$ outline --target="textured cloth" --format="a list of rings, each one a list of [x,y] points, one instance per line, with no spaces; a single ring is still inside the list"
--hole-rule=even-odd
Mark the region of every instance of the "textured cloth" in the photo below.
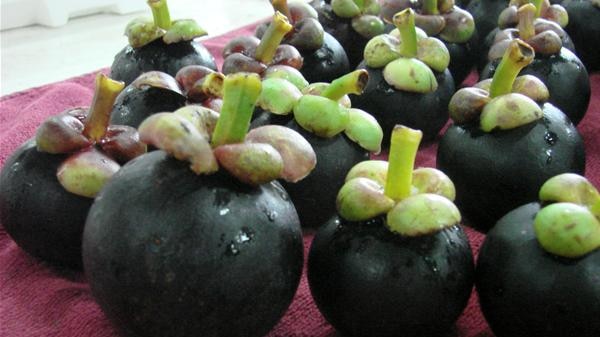
[[[81,336],[108,337],[117,335],[92,297],[84,276],[80,273],[53,269],[29,256],[17,247],[0,225],[0,337],[20,337],[57,336],[66,337]],[[46,117],[60,112],[70,107],[89,105],[92,97],[95,72],[64,81],[24,91],[0,98],[0,167],[18,146],[33,135],[36,128]],[[305,336],[336,336],[335,330],[327,323],[317,309],[310,295],[305,272],[295,298],[286,314],[268,336],[294,337]],[[600,185],[600,74],[591,76],[593,97],[587,115],[578,128],[585,139],[587,155],[587,176],[596,186]],[[463,337],[484,337],[493,336],[483,318],[478,306],[474,291],[466,309],[458,321],[452,335]],[[217,57],[218,65],[222,63],[220,51],[225,42],[239,34],[251,34],[254,26],[250,26],[204,41],[204,45]],[[435,167],[436,142],[422,145],[417,158],[417,166]],[[484,235],[466,228],[473,250],[477,254]],[[304,240],[306,257],[313,234],[306,232]]]

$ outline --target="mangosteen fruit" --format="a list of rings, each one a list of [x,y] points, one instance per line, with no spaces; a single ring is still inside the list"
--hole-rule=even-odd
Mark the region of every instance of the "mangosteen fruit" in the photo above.
[[[472,45],[474,48],[474,53],[477,60],[479,56],[487,52],[483,46],[484,41],[487,35],[498,26],[498,19],[501,12],[508,6],[509,0],[471,0],[466,7],[466,9],[473,17],[475,24],[475,29],[472,41]]]
[[[141,156],[123,167],[96,199],[87,219],[83,237],[84,268],[89,281],[92,293],[109,319],[128,336],[263,336],[278,322],[292,300],[300,279],[303,263],[303,238],[297,214],[285,190],[274,180],[280,178],[294,181],[306,176],[315,165],[315,156],[309,144],[293,131],[280,126],[266,126],[247,133],[253,108],[261,89],[260,77],[255,74],[239,73],[225,77],[223,89],[224,93],[222,110],[213,130],[199,114],[161,113],[152,115],[140,125],[140,138],[160,150]]]
[[[480,82],[476,86],[459,90],[453,97],[449,106],[450,116],[454,122],[441,137],[437,154],[437,166],[447,174],[455,184],[457,192],[456,203],[467,220],[465,223],[483,231],[489,230],[497,220],[509,211],[536,198],[538,189],[550,177],[566,172],[583,173],[585,168],[585,152],[582,138],[575,127],[565,114],[548,102],[549,91],[540,80],[530,75],[516,76],[534,57],[534,49],[520,40],[512,40],[493,79]]]
[[[308,260],[308,282],[317,306],[326,319],[344,336],[435,336],[448,333],[464,309],[470,296],[474,280],[474,264],[471,249],[466,235],[460,226],[460,213],[450,199],[454,197],[454,187],[446,175],[436,169],[422,168],[412,170],[422,132],[398,126],[392,133],[389,161],[366,161],[358,164],[348,173],[347,180],[337,196],[338,215],[318,230],[311,245]]]
[[[538,201],[522,205],[502,217],[486,237],[480,251],[476,271],[476,286],[482,311],[494,334],[499,337],[551,337],[568,336],[591,337],[600,335],[600,322],[596,319],[600,313],[600,285],[598,281],[600,274],[600,196],[596,188],[583,177],[575,174],[563,174],[550,178],[540,189]]]
[[[111,123],[127,125],[137,128],[145,118],[155,113],[176,110],[188,104],[200,105],[219,112],[221,106],[222,86],[224,75],[209,68],[202,66],[193,65],[181,68],[174,77],[166,73],[158,71],[150,71],[142,74],[122,91],[117,97],[111,115]]]
[[[343,46],[349,59],[350,69],[355,69],[364,57],[363,52],[365,46],[370,39],[384,32],[384,24],[382,20],[379,16],[380,10],[380,5],[378,0],[334,0],[330,1],[318,0],[313,0],[309,3],[318,12],[318,19],[325,31],[333,36]]]
[[[145,145],[141,143],[136,130],[127,126],[108,125],[110,111],[116,96],[123,87],[123,83],[112,80],[100,73],[96,79],[96,89],[92,107],[71,109],[49,118],[37,129],[36,136],[19,147],[6,161],[0,175],[0,222],[8,234],[20,248],[32,256],[53,266],[75,269],[81,269],[81,238],[86,217],[95,196],[108,179],[128,160],[145,152]]]
[[[395,28],[393,24],[393,16],[398,12],[409,7],[415,9],[415,25],[424,30],[428,36],[436,37],[444,43],[449,52],[450,58],[450,62],[448,68],[454,80],[455,86],[459,86],[469,74],[473,67],[474,58],[473,49],[470,42],[475,28],[474,20],[470,13],[462,9],[455,5],[453,0],[422,0],[418,1],[402,0],[387,0],[382,3],[381,15],[386,22],[391,24],[386,25],[386,31]]]
[[[155,70],[165,72],[174,77],[178,70],[188,65],[202,65],[217,71],[217,67],[214,58],[210,53],[196,38],[207,34],[194,20],[189,19],[179,20],[171,20],[166,0],[146,0],[153,13],[153,19],[143,17],[135,19],[128,24],[125,30],[125,34],[128,38],[129,44],[116,55],[111,66],[111,77],[128,85],[144,72]]]
[[[562,4],[568,12],[569,19],[569,23],[566,27],[567,32],[575,44],[578,56],[587,68],[588,72],[592,72],[600,70],[600,52],[597,46],[600,45],[600,1],[596,0],[570,0],[568,1],[563,1]]]
[[[356,70],[337,79],[330,83],[314,83],[305,87],[301,90],[283,78],[270,78],[263,80],[263,89],[257,103],[262,111],[253,122],[253,126],[269,124],[283,125],[298,132],[310,143],[316,154],[317,165],[310,175],[298,183],[281,182],[289,194],[298,212],[303,227],[316,228],[322,225],[335,214],[335,198],[344,181],[345,174],[357,163],[368,159],[370,152],[379,153],[381,149],[382,131],[375,118],[363,110],[351,108],[347,93],[360,94],[368,78],[366,70]]]
[[[394,24],[399,28],[389,34],[382,34],[370,40],[365,49],[365,59],[359,67],[368,71],[370,78],[361,96],[352,96],[352,106],[371,112],[382,127],[384,136],[383,144],[389,144],[389,136],[396,123],[424,131],[424,140],[433,140],[448,120],[448,104],[455,91],[454,81],[447,68],[450,61],[448,50],[440,40],[428,36],[420,29],[415,27],[415,13],[410,7],[394,15]]]
[[[549,102],[563,111],[576,126],[581,121],[587,111],[591,94],[589,77],[585,67],[578,57],[563,46],[559,34],[555,34],[554,29],[562,29],[557,24],[549,25],[555,27],[545,30],[537,31],[535,23],[536,7],[531,4],[520,6],[518,11],[519,21],[518,36],[534,48],[536,57],[529,65],[522,70],[520,74],[530,74],[540,79],[547,86],[550,93]],[[497,37],[496,43],[490,50],[488,56],[491,61],[485,66],[480,75],[481,79],[491,78],[496,70],[502,55],[510,43],[516,36],[510,32]]]
[[[348,58],[344,49],[338,41],[330,34],[325,32],[318,20],[318,15],[315,9],[305,2],[299,1],[290,1],[288,5],[288,0],[273,0],[271,3],[274,9],[285,15],[294,28],[283,38],[283,43],[292,45],[297,48],[303,59],[303,64],[300,70],[304,77],[310,82],[330,82],[350,71]],[[270,23],[266,22],[256,27],[255,35],[260,39]]]

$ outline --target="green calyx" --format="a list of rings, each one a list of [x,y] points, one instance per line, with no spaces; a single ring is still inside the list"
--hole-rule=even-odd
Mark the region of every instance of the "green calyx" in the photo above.
[[[291,113],[296,103],[302,96],[302,92],[297,87],[287,80],[280,78],[268,78],[263,80],[261,93],[258,99],[258,104],[262,109],[278,115],[286,115]]]
[[[398,90],[420,93],[427,93],[437,90],[438,84],[432,69],[441,72],[448,67],[450,59],[448,50],[442,42],[434,38],[429,38],[420,30],[415,27],[415,15],[413,10],[409,8],[394,15],[394,21],[398,29],[387,35],[380,35],[370,40],[365,47],[364,55],[366,64],[370,67],[379,68],[384,67],[383,73],[386,82]]]
[[[552,21],[556,23],[561,27],[565,28],[569,20],[567,11],[562,5],[556,4],[551,5],[548,1],[540,0],[511,0],[508,7],[501,12],[498,19],[498,25],[501,29],[517,26],[518,18],[517,11],[520,6],[531,4],[535,9],[534,13],[535,18],[539,18]]]
[[[417,150],[422,136],[422,132],[397,125],[392,134],[389,162],[374,160],[362,162],[354,166],[346,176],[346,182],[340,191],[337,198],[337,205],[338,213],[344,218],[351,221],[363,221],[387,213],[387,225],[391,231],[404,235],[413,236],[431,233],[456,224],[460,221],[460,214],[452,202],[455,196],[455,189],[453,184],[447,176],[440,171],[432,168],[421,168],[413,170]]]
[[[124,83],[110,79],[106,75],[99,73],[96,78],[96,87],[92,104],[89,109],[73,109],[51,117],[42,123],[36,133],[36,144],[39,151],[55,154],[72,153],[62,164],[57,171],[57,178],[60,183],[67,191],[82,196],[92,198],[98,193],[104,184],[120,167],[119,163],[123,163],[146,152],[146,146],[139,141],[137,132],[133,127],[109,125],[110,115],[114,103],[117,96],[124,87]]]
[[[287,33],[291,31],[293,27],[289,22],[285,15],[279,12],[275,12],[271,23],[263,35],[259,44],[256,48],[255,54],[254,56],[256,60],[264,64],[270,64],[273,59],[277,48]]]
[[[539,191],[540,200],[549,204],[543,207],[536,215],[534,222],[534,230],[539,243],[549,253],[568,258],[577,258],[582,257],[600,248],[600,192],[585,178],[577,174],[565,173],[554,177],[546,181]]]
[[[272,65],[265,70],[262,76],[264,80],[274,78],[278,78],[286,80],[290,82],[300,90],[302,90],[309,85],[308,81],[303,76],[298,69],[285,65]]]
[[[126,26],[125,33],[129,40],[129,44],[134,48],[139,48],[159,38],[163,38],[163,41],[168,44],[183,41],[188,41],[208,34],[193,20],[179,20],[171,21],[170,15],[166,0],[148,0],[147,2],[152,11],[153,19],[145,18],[137,18],[133,20]]]
[[[351,23],[354,30],[362,36],[366,38],[371,38],[384,32],[384,22],[379,16],[381,8],[377,0],[332,0],[331,5],[333,12],[338,16],[344,18],[351,19]]]
[[[223,84],[223,106],[220,114],[204,107],[190,105],[171,113],[158,113],[147,118],[139,127],[140,137],[143,141],[165,151],[177,159],[189,161],[192,169],[196,174],[210,174],[222,167],[239,180],[249,185],[258,185],[280,178],[295,182],[305,177],[316,166],[316,156],[309,143],[293,130],[283,127],[263,127],[255,129],[248,133],[250,119],[262,88],[260,77],[253,73],[237,73],[225,77]]]
[[[516,93],[511,93],[499,96],[492,99],[485,105],[480,116],[480,128],[486,132],[490,132],[496,129],[503,130],[512,129],[522,125],[525,125],[542,118],[543,112],[539,105],[534,101],[526,96]]]

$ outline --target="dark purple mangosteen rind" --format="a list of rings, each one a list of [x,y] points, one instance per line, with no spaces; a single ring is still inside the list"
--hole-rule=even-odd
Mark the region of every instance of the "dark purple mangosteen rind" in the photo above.
[[[166,44],[162,39],[158,39],[140,48],[134,48],[129,45],[120,51],[115,57],[111,68],[111,72],[110,76],[115,80],[122,81],[127,85],[134,81],[138,76],[145,72],[155,70],[164,72],[174,77],[179,70],[184,67],[190,65],[198,65],[205,66],[216,71],[217,67],[214,58],[210,53],[200,42],[192,40]]]
[[[344,184],[346,174],[353,166],[362,161],[369,159],[369,152],[351,140],[343,133],[330,138],[320,137],[304,129],[293,120],[284,125],[301,134],[310,144],[316,153],[317,161],[315,169],[304,179],[296,183],[281,182],[283,186],[289,194],[298,212],[300,222],[304,228],[316,228],[321,226],[336,214],[335,202],[338,192]]]
[[[600,249],[581,258],[571,259],[557,256],[547,252],[538,244],[533,227],[533,220],[540,208],[540,204],[533,202],[515,209],[503,217],[487,235],[479,254],[476,272],[476,286],[482,311],[495,335],[499,337],[559,337],[563,336],[596,337],[600,331],[600,321],[596,319],[600,313]]]
[[[111,124],[126,125],[136,128],[148,117],[153,114],[161,112],[174,111],[184,106],[186,102],[186,97],[178,93],[165,89],[153,87],[147,87],[137,88],[129,84],[116,98],[110,121]]]
[[[561,48],[560,54],[548,56],[538,55],[534,58],[533,62],[521,70],[520,75],[530,74],[538,78],[548,87],[550,97],[548,102],[552,103],[564,112],[576,126],[582,120],[587,111],[590,99],[591,91],[589,76],[584,65],[572,52],[565,48]],[[500,60],[496,60],[487,64],[481,73],[480,79],[491,78],[495,72]]]
[[[58,168],[68,156],[44,153],[37,150],[35,140],[32,139],[23,144],[6,161],[0,175],[0,222],[9,235],[21,249],[40,260],[45,261],[55,266],[77,269],[82,269],[81,252],[81,238],[88,211],[92,204],[93,199],[83,197],[67,192],[59,182],[56,175]]]
[[[345,336],[431,336],[448,332],[465,307],[472,290],[474,278],[474,267],[472,253],[466,236],[460,226],[455,225],[434,234],[415,237],[407,237],[393,233],[385,226],[383,217],[361,222],[351,222],[335,217],[317,231],[311,246],[308,259],[308,280],[313,297],[318,307],[328,321]]]
[[[543,105],[543,116],[540,120],[509,130],[483,132],[478,125],[451,125],[440,139],[437,155],[437,167],[448,175],[456,187],[456,204],[466,219],[465,223],[481,231],[488,231],[499,218],[514,208],[537,199],[539,189],[546,180],[560,173],[572,172],[583,175],[585,168],[585,153],[583,140],[575,127],[563,113],[551,104],[547,103]]]
[[[498,16],[508,6],[509,0],[471,0],[466,8],[466,9],[473,17],[475,24],[475,28],[472,39],[471,39],[474,50],[475,59],[480,59],[482,54],[487,54],[487,51],[484,46],[484,40],[488,34],[498,26]]]
[[[324,39],[323,46],[316,50],[310,51],[300,50],[303,60],[303,65],[300,71],[305,78],[309,83],[322,82],[331,82],[347,73],[351,70],[348,58],[343,47],[331,34],[324,32]]]
[[[600,7],[595,6],[588,0],[572,0],[568,2],[564,0],[563,5],[567,11],[569,16],[569,23],[565,28],[567,32],[571,37],[576,47],[578,56],[585,65],[589,72],[600,70],[600,35]]]
[[[325,31],[334,37],[344,49],[348,58],[350,69],[355,69],[364,57],[363,55],[364,49],[369,40],[369,39],[362,36],[352,28],[351,19],[343,18],[336,15],[328,2],[321,0],[314,0],[310,3],[318,14],[318,19]]]
[[[443,72],[434,72],[438,85],[438,90],[426,94],[414,93],[397,90],[388,84],[383,76],[383,68],[377,69],[366,66],[363,61],[358,67],[367,70],[369,74],[369,80],[361,96],[351,95],[352,106],[366,111],[376,118],[383,130],[383,136],[382,146],[388,149],[391,133],[395,125],[400,124],[423,131],[423,141],[433,140],[448,120],[448,104],[455,91],[454,81],[448,69]]]
[[[189,164],[172,158],[162,151],[155,151],[135,159],[123,167],[104,188],[90,211],[83,237],[84,266],[93,294],[106,314],[126,334],[134,336],[263,336],[278,322],[291,302],[299,282],[303,263],[303,246],[302,235],[295,209],[284,189],[276,182],[253,187],[244,184],[222,171],[209,175],[196,175],[189,168]]]

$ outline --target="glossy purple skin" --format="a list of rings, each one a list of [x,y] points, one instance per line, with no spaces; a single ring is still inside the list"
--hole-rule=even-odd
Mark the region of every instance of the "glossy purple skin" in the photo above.
[[[454,323],[465,307],[470,296],[474,279],[474,265],[470,245],[461,227],[457,225],[433,234],[414,237],[406,237],[390,232],[384,224],[383,217],[361,222],[351,222],[335,217],[317,231],[311,246],[308,259],[308,280],[312,295],[319,309],[328,321],[344,336],[436,336],[449,333]]]
[[[82,268],[81,254],[81,237],[87,214],[94,199],[82,197],[68,192],[60,184],[56,176],[57,169],[68,156],[51,154],[37,151],[35,141],[30,140],[17,149],[5,163],[0,175],[0,222],[6,231],[19,247],[29,254],[54,266],[65,267],[78,270]]]
[[[550,178],[561,173],[571,172],[583,175],[585,168],[585,152],[583,139],[569,119],[559,110],[547,102],[543,107],[544,116],[540,120],[509,130],[499,130],[488,133],[483,132],[478,125],[451,125],[440,139],[437,155],[437,167],[448,175],[456,187],[456,204],[459,208],[466,224],[482,231],[488,231],[499,218],[514,208],[537,199],[539,190],[543,183]]]
[[[303,263],[303,239],[296,211],[284,189],[276,182],[253,187],[241,183],[224,171],[209,175],[196,175],[189,168],[189,164],[175,159],[162,151],[155,151],[139,157],[126,164],[105,187],[90,210],[83,237],[83,260],[92,293],[109,319],[127,336],[230,336],[261,337],[271,330],[283,315],[292,300],[300,280]]]
[[[174,77],[179,69],[189,65],[200,65],[205,66],[216,71],[217,67],[214,58],[206,48],[200,43],[196,41],[185,41],[169,44],[164,43],[162,39],[158,39],[140,48],[134,48],[128,45],[115,56],[111,69],[110,75],[112,79],[125,82],[126,86],[132,82],[141,74],[148,71],[155,70],[164,72]]]
[[[563,1],[562,3],[565,7],[569,16],[569,23],[565,29],[572,39],[576,48],[578,57],[582,60],[589,72],[594,72],[600,70],[600,42],[600,7],[593,6],[589,0],[574,0],[570,1]]]
[[[600,322],[597,318],[600,314],[600,249],[580,258],[572,259],[557,256],[547,252],[538,244],[533,228],[533,220],[540,208],[540,204],[533,202],[517,208],[504,216],[487,235],[479,253],[476,271],[476,286],[482,311],[494,334],[499,337],[561,337],[565,336],[594,337],[600,335]]]

